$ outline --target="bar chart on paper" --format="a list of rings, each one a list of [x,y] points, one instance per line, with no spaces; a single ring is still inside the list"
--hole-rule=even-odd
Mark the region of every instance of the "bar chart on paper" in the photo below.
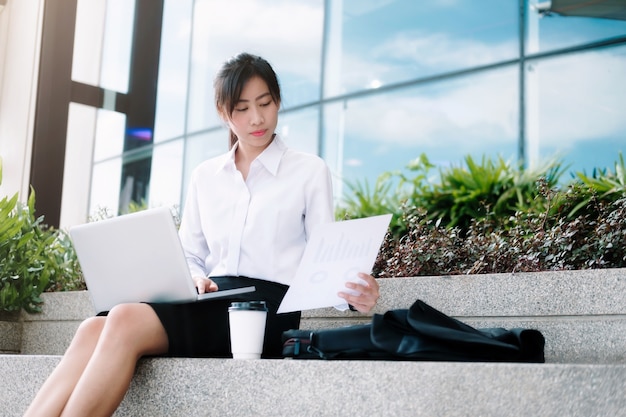
[[[279,308],[277,313],[285,313],[295,311],[335,306],[346,302],[336,295],[339,291],[350,292],[344,285],[349,281],[359,283],[358,272],[370,273],[390,223],[392,214],[383,215],[324,224],[312,231],[296,275]]]

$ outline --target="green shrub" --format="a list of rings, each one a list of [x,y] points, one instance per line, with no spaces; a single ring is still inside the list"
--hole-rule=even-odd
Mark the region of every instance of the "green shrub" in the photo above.
[[[534,176],[544,172],[530,187],[531,175],[523,181],[504,181],[512,184],[519,201],[505,206],[505,210],[494,210],[494,198],[473,198],[481,193],[470,193],[470,188],[488,190],[492,186],[478,187],[477,183],[494,184],[495,175],[486,175],[501,169],[488,163],[487,168],[474,166],[466,172],[451,170],[456,177],[467,176],[453,181],[460,188],[456,192],[451,188],[443,199],[451,207],[455,204],[469,204],[468,208],[449,209],[450,215],[442,215],[440,210],[435,217],[428,209],[445,206],[438,199],[443,194],[423,192],[418,198],[432,197],[432,201],[423,200],[421,205],[404,206],[400,214],[407,231],[402,236],[387,235],[375,264],[374,273],[380,277],[431,275],[444,275],[626,267],[626,171],[621,153],[613,171],[596,169],[591,177],[577,172],[574,181],[559,188],[557,184],[559,165],[555,163],[542,171],[536,171]],[[458,213],[471,214],[465,221],[446,222],[441,219],[451,219]],[[485,179],[479,181],[475,175],[480,172],[485,173]],[[473,197],[453,199],[449,195]]]
[[[444,227],[426,219],[425,212],[412,214],[407,221],[410,225],[407,234],[399,238],[388,235],[380,251],[373,271],[376,276],[384,277],[433,276],[447,275],[562,270],[571,270],[626,267],[626,221],[626,197],[611,203],[599,203],[596,215],[586,214],[570,218],[565,215],[547,221],[548,212],[520,212],[506,220],[504,225],[490,217],[473,221],[463,235],[459,227]]]
[[[43,216],[35,217],[35,193],[33,189],[26,204],[19,201],[17,192],[12,198],[4,197],[0,202],[0,311],[18,311],[23,309],[29,312],[39,312],[42,301],[40,296],[43,291],[52,287],[68,289],[80,289],[82,278],[76,256],[68,236],[63,232],[46,227],[43,223]],[[0,158],[0,184],[2,181],[2,162]]]
[[[437,176],[430,171],[435,167],[424,154],[409,163],[404,171],[386,172],[379,176],[372,191],[367,183],[348,184],[348,188],[351,193],[345,196],[339,206],[338,219],[357,218],[392,212],[393,216],[391,231],[394,236],[403,236],[410,226],[406,223],[407,215],[415,211],[417,216],[425,210],[425,220],[435,220],[439,224],[449,227],[459,226],[463,232],[473,220],[492,216],[506,218],[521,210],[526,211],[536,209],[543,210],[546,203],[541,197],[536,185],[537,179],[542,178],[548,187],[554,187],[564,171],[560,163],[552,161],[532,170],[511,164],[500,157],[495,160],[483,156],[480,165],[470,156],[465,157],[465,166],[453,166],[440,169]]]
[[[520,211],[529,211],[542,204],[535,184],[540,177],[551,187],[556,185],[562,172],[560,164],[551,162],[532,170],[511,164],[500,157],[496,160],[484,157],[479,165],[468,155],[465,159],[465,166],[454,166],[440,170],[440,181],[424,192],[412,194],[411,206],[427,209],[429,218],[438,220],[448,227],[459,226],[463,231],[475,220],[489,217],[506,218]]]
[[[65,231],[60,229],[56,231],[56,238],[46,252],[50,264],[55,266],[57,273],[51,276],[47,286],[45,288],[45,292],[86,290],[86,286],[80,265],[70,235]]]
[[[579,172],[575,174],[574,179],[562,193],[553,193],[550,197],[550,214],[555,215],[562,215],[566,212],[568,219],[578,215],[597,215],[597,202],[611,203],[623,198],[626,193],[626,166],[623,156],[620,152],[617,160],[614,164],[614,171],[607,168],[599,169],[594,169],[592,175],[588,176],[584,173]],[[544,184],[544,187],[549,186]]]
[[[343,220],[367,217],[391,213],[393,214],[390,227],[392,231],[395,235],[402,235],[406,230],[406,226],[401,218],[399,209],[406,198],[399,190],[394,188],[393,179],[394,173],[385,173],[378,177],[376,183],[372,189],[367,181],[362,182],[346,183],[351,195],[345,196],[341,203],[336,209],[335,215],[337,220]]]
[[[18,193],[11,198],[5,197],[0,202],[0,309],[7,311],[16,311],[22,308],[29,312],[38,311],[41,303],[40,295],[44,290],[56,270],[54,265],[50,265],[49,258],[46,252],[48,247],[53,244],[56,237],[54,233],[46,231],[41,226],[42,218],[35,218],[34,213],[35,194],[32,192],[27,204],[23,206],[18,200]]]

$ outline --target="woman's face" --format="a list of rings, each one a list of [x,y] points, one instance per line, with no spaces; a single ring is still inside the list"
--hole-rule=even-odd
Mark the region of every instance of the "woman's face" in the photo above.
[[[239,141],[239,146],[265,149],[272,140],[277,124],[279,104],[274,102],[270,93],[268,86],[262,78],[255,76],[247,81],[242,90],[241,96],[235,106],[233,112],[227,121],[230,127],[237,137]]]

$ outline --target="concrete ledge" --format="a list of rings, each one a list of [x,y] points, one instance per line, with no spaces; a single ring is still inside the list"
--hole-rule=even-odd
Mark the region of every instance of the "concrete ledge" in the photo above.
[[[86,318],[94,315],[95,313],[88,291],[73,291],[71,292],[42,293],[42,298],[44,302],[41,313],[34,314],[22,313],[22,320],[23,324],[21,350],[21,354],[63,354],[69,345],[74,334],[80,323]]]
[[[7,353],[19,353],[22,345],[22,333],[23,327],[20,314],[16,313],[0,312],[0,354]]]
[[[445,313],[478,328],[485,327],[519,327],[540,329],[546,338],[546,361],[553,363],[626,363],[626,269],[593,270],[428,277],[398,278],[381,279],[381,298],[375,312],[382,313],[390,309],[407,308],[418,298]],[[367,321],[361,314],[341,312],[331,308],[307,311],[303,315],[301,329],[314,329],[361,323]]]
[[[610,269],[516,273],[398,278],[386,278],[378,280],[381,285],[381,296],[375,312],[382,313],[390,309],[407,308],[418,298],[449,315],[457,317],[520,317],[551,316],[608,315],[626,315],[626,268]],[[345,315],[331,308],[307,311],[307,317],[340,317]]]
[[[278,416],[333,416],[342,415],[409,416],[421,415],[436,416],[626,416],[626,365],[584,365],[422,362],[328,361],[266,360],[245,361],[209,359],[152,358],[141,360],[130,388],[116,416],[239,416],[243,415]],[[0,408],[4,417],[21,416],[40,386],[59,360],[59,356],[36,356],[8,355],[0,358],[0,393]]]
[[[382,296],[374,313],[383,313],[390,309],[407,308],[419,298],[445,313],[476,327],[516,327],[535,328],[541,330],[546,338],[546,361],[553,363],[626,363],[626,269],[592,270],[434,277],[388,278],[379,280]],[[21,314],[21,334],[15,330],[12,345],[20,344],[22,354],[63,354],[82,319],[95,314],[87,292],[43,293],[44,309],[42,314]],[[329,308],[304,311],[301,325],[302,329],[319,329],[367,322],[370,318],[359,313],[343,312]]]

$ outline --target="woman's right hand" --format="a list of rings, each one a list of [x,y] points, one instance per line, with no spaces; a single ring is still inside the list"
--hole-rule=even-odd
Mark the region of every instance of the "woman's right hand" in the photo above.
[[[218,287],[216,283],[210,279],[206,277],[194,277],[193,279],[196,287],[199,294],[203,294],[209,292],[213,292],[218,290]]]

